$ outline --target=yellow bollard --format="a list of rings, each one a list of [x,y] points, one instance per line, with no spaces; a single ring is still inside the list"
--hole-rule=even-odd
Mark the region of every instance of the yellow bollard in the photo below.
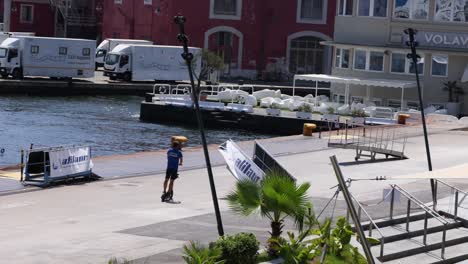
[[[312,136],[313,130],[316,129],[316,124],[310,123],[304,123],[303,130],[303,136]]]
[[[411,116],[408,114],[398,114],[398,124],[406,125],[404,124],[406,124],[406,120]]]

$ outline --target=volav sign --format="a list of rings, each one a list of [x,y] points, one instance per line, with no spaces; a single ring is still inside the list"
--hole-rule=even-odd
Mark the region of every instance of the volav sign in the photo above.
[[[457,33],[430,32],[420,31],[416,34],[415,39],[419,44],[419,46],[432,47],[440,47],[451,48],[464,49],[468,49],[468,33],[465,34]]]

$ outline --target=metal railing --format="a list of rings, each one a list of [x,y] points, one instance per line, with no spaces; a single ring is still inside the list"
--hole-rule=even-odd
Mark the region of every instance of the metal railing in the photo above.
[[[408,192],[401,187],[393,183],[391,193],[390,215],[390,219],[393,219],[393,213],[394,203],[395,191],[397,191],[408,199],[407,205],[406,222],[406,232],[410,232],[409,229],[410,218],[411,208],[411,204],[414,203],[425,212],[424,223],[423,245],[427,246],[427,237],[428,221],[429,215],[431,216],[443,225],[442,241],[441,246],[441,258],[444,259],[445,255],[445,246],[446,240],[447,226],[449,223],[445,218]]]
[[[462,190],[458,188],[439,179],[434,179],[435,183],[435,189],[437,194],[437,192],[439,183],[446,186],[446,187],[450,188],[452,194],[453,193],[454,195],[454,220],[457,220],[458,216],[458,209],[468,196],[468,192]],[[460,200],[460,194],[464,196]],[[449,209],[451,209],[449,204]]]
[[[364,208],[362,204],[350,193],[351,197],[358,206],[358,218],[361,222],[361,218],[362,212],[366,215],[369,221],[369,225],[368,236],[372,238],[372,231],[375,227],[380,236],[380,256],[381,258],[384,254],[384,250],[385,238],[382,231]],[[349,219],[349,209],[347,209],[347,219]]]

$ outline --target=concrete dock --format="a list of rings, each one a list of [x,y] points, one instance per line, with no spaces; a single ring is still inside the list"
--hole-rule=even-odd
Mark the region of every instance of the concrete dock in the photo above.
[[[113,81],[103,76],[103,71],[97,71],[94,78],[73,79],[73,81],[54,80],[44,77],[26,77],[22,80],[6,79],[0,79],[0,94],[17,94],[40,95],[54,96],[71,95],[135,95],[144,96],[146,93],[153,92],[153,86],[156,84],[168,83],[166,82],[135,82]],[[285,94],[292,94],[292,84],[288,83],[261,83],[247,84],[249,92],[252,88],[256,91],[265,89],[280,90]],[[296,87],[296,95],[305,95],[309,93],[315,93],[315,91],[302,87]],[[236,87],[239,85],[235,82],[224,82],[219,85],[229,87]],[[169,84],[175,86],[178,84],[188,84],[188,82],[169,82]]]
[[[200,148],[185,149],[184,169],[175,186],[175,198],[183,203],[176,205],[159,202],[166,161],[165,152],[152,152],[94,159],[96,173],[104,177],[103,181],[73,185],[64,185],[39,191],[3,195],[0,200],[0,257],[0,263],[106,263],[110,257],[122,257],[141,263],[183,263],[180,257],[180,247],[189,240],[198,240],[205,243],[216,239],[217,233],[208,181]],[[281,164],[301,182],[307,181],[311,183],[309,194],[316,210],[321,210],[333,193],[337,182],[329,161],[329,156],[336,155],[345,176],[364,181],[354,182],[349,190],[363,203],[374,203],[381,200],[383,191],[391,183],[397,183],[411,191],[413,195],[426,202],[430,201],[429,185],[428,180],[406,180],[366,181],[377,176],[389,177],[425,171],[427,167],[421,126],[405,126],[400,129],[410,135],[405,152],[409,159],[372,162],[354,162],[355,151],[349,150],[328,148],[326,138],[294,136],[262,140],[262,144],[278,159]],[[223,161],[215,146],[210,146],[210,154],[214,164],[214,174],[226,233],[254,232],[263,244],[268,236],[269,222],[257,217],[240,217],[231,212],[223,198],[232,190],[235,180],[224,166]],[[461,123],[431,123],[429,127],[434,170],[467,163],[466,154],[468,147],[468,131],[454,130],[467,126]],[[427,257],[433,262],[437,260],[437,256],[424,255],[424,258],[413,258],[411,262],[399,261],[403,263],[428,263]],[[468,190],[468,178],[447,181],[464,190]],[[340,196],[334,216],[345,214],[345,204]],[[240,147],[251,155],[253,142],[241,142]],[[382,208],[374,208],[369,211],[375,217],[384,215]],[[465,253],[447,250],[447,254]],[[332,212],[327,210],[324,216],[330,216]],[[286,229],[294,228],[288,222]],[[1,179],[0,186],[7,184]]]

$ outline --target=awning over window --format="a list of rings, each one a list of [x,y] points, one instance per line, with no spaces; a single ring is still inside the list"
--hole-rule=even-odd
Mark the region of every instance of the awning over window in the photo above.
[[[351,77],[337,76],[321,74],[306,74],[304,75],[294,75],[294,81],[299,80],[313,81],[334,83],[351,84],[357,85],[372,86],[394,88],[399,88],[403,89],[410,88],[416,88],[416,82],[412,81],[401,80],[379,79],[375,79],[359,78]]]

